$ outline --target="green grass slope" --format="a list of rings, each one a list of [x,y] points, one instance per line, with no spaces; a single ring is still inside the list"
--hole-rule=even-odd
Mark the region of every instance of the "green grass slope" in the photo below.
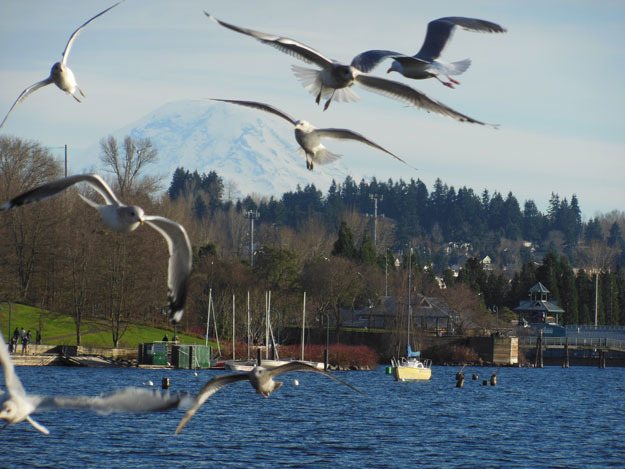
[[[9,304],[4,302],[0,304],[0,330],[6,341],[16,327],[31,331],[33,344],[37,329],[41,330],[42,344],[59,345],[76,345],[76,331],[73,318],[68,315],[48,311],[25,305],[11,303],[10,326],[9,325]],[[169,329],[139,325],[130,325],[122,337],[119,344],[120,348],[135,348],[140,343],[160,341],[166,333],[170,341],[173,336],[173,328]],[[81,345],[87,347],[96,347],[109,348],[113,347],[111,328],[107,321],[93,320],[83,320],[81,330]],[[196,336],[178,333],[179,343],[188,344],[204,344],[204,338]]]

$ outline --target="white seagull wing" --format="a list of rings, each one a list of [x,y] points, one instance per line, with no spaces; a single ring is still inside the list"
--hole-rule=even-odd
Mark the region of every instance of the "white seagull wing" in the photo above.
[[[452,35],[455,27],[458,26],[469,31],[499,33],[506,32],[506,29],[495,23],[488,21],[479,19],[463,17],[445,17],[431,21],[428,25],[426,36],[423,44],[416,57],[429,61],[431,61],[439,57]]]
[[[120,203],[106,182],[99,176],[95,174],[84,174],[82,175],[75,175],[60,179],[41,185],[23,193],[0,205],[0,211],[7,210],[22,205],[40,201],[46,198],[51,197],[65,190],[69,187],[80,182],[88,182],[106,201],[107,205],[120,205]]]
[[[3,126],[9,115],[14,108],[17,104],[23,101],[32,93],[40,88],[53,83],[53,79],[49,77],[46,79],[38,82],[30,86],[24,90],[22,92],[18,97],[9,110],[0,124],[0,128]]]
[[[238,374],[232,374],[217,376],[204,385],[196,397],[192,405],[187,411],[176,428],[175,434],[179,434],[188,422],[207,399],[225,386],[240,381],[248,380],[249,376],[248,373],[240,373]]]
[[[8,351],[8,347],[4,340],[3,336],[0,332],[0,360],[9,397],[16,397],[24,399],[26,398],[26,393],[20,380],[16,373]]]
[[[331,65],[333,61],[325,57],[318,51],[313,48],[295,40],[286,37],[282,37],[246,28],[236,26],[219,20],[205,11],[205,15],[212,20],[224,27],[232,30],[252,37],[283,52],[308,63],[314,63],[320,67],[325,68]]]
[[[235,100],[221,99],[214,99],[212,100],[230,103],[257,109],[265,111],[271,113],[280,117],[288,121],[293,125],[296,125],[297,120],[292,117],[291,116],[275,107],[268,104],[252,101]]]
[[[299,371],[308,372],[315,372],[326,376],[348,387],[362,395],[366,395],[362,391],[350,384],[340,379],[325,371],[303,362],[294,361],[283,365],[267,370],[266,374],[271,378],[287,372]]]
[[[192,264],[192,248],[187,233],[183,226],[173,221],[163,217],[157,216],[145,216],[145,222],[161,234],[167,243],[169,253],[168,272],[168,288],[169,314],[170,320],[174,323],[179,322],[183,314],[187,293]]]
[[[37,411],[44,411],[58,409],[70,409],[92,411],[102,415],[121,412],[140,413],[166,411],[190,403],[191,399],[189,394],[133,387],[128,387],[99,396],[60,396],[43,398],[37,407]]]
[[[427,95],[409,86],[399,82],[364,74],[357,74],[354,80],[370,91],[378,93],[410,104],[428,111],[435,112],[439,114],[447,116],[459,121],[479,124],[484,125],[490,125],[472,118],[453,109],[440,102],[428,97]]]
[[[378,149],[393,157],[408,166],[411,166],[402,159],[378,144],[370,140],[361,134],[348,129],[328,128],[323,128],[314,131],[321,137],[356,140]]]
[[[61,63],[64,67],[67,62],[71,48],[73,44],[78,37],[84,27],[92,21],[110,10],[120,4],[123,0],[118,2],[99,13],[88,20],[76,29],[71,35],[67,43],[62,55],[62,59]]]

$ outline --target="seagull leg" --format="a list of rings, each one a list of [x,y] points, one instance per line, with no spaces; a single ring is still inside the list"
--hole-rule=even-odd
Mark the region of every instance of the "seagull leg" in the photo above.
[[[319,92],[316,97],[316,103],[319,104],[321,99],[323,88],[324,87],[320,87]]]
[[[437,75],[433,75],[439,82],[448,87],[452,89],[455,89],[455,87],[451,81],[449,82],[447,82],[443,80]]]
[[[335,88],[332,92],[332,93],[326,102],[324,106],[324,111],[327,110],[333,98],[336,91],[336,89]]]
[[[454,79],[453,77],[449,76],[446,77],[454,84],[459,85],[460,83],[459,81]]]

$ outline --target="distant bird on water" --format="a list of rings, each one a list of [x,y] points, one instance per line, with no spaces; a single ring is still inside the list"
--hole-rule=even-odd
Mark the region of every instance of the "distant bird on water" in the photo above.
[[[426,36],[421,49],[413,56],[408,56],[401,53],[383,50],[372,50],[364,52],[355,57],[354,62],[366,64],[366,71],[373,69],[379,62],[389,57],[395,59],[386,73],[394,71],[399,73],[408,78],[419,79],[435,78],[443,84],[451,88],[461,83],[452,77],[458,75],[467,70],[471,63],[470,58],[450,63],[444,62],[438,59],[453,34],[454,30],[458,27],[469,31],[499,33],[507,32],[505,28],[495,23],[480,19],[461,17],[445,17],[431,21],[428,25]],[[447,77],[448,81],[443,80],[441,76]]]
[[[317,128],[305,120],[298,120],[273,106],[263,103],[251,101],[220,99],[213,99],[213,100],[235,104],[257,109],[271,113],[280,117],[290,122],[294,127],[295,139],[299,144],[306,157],[306,168],[313,171],[314,164],[327,164],[337,160],[341,156],[328,151],[321,141],[322,138],[350,139],[361,142],[378,149],[392,156],[408,166],[412,167],[402,159],[392,153],[379,145],[356,132],[347,129],[333,128]]]
[[[133,413],[163,411],[180,407],[186,407],[190,404],[191,398],[187,393],[171,393],[167,391],[153,390],[133,387],[129,387],[98,396],[44,396],[27,394],[15,370],[2,334],[0,334],[0,357],[7,393],[0,392],[0,420],[4,420],[8,425],[26,421],[43,434],[49,434],[49,430],[32,418],[31,414],[48,410],[63,409],[85,410],[103,414],[118,412],[128,412]]]
[[[84,98],[84,92],[79,88],[75,77],[72,71],[67,65],[70,51],[73,44],[78,37],[84,27],[97,18],[123,2],[122,0],[99,13],[84,23],[73,32],[68,41],[62,55],[62,60],[53,64],[49,77],[30,86],[24,90],[22,92],[7,113],[0,125],[2,127],[15,106],[23,101],[32,93],[40,88],[53,83],[63,91],[73,96],[76,101],[81,102],[77,94],[77,90]]]
[[[342,384],[343,384],[362,395],[366,395],[357,388],[325,371],[318,369],[311,365],[304,363],[295,361],[277,367],[272,369],[267,369],[260,366],[256,366],[250,371],[246,373],[241,373],[221,375],[212,379],[201,389],[192,405],[187,411],[181,420],[175,432],[178,435],[184,427],[206,400],[211,396],[224,387],[235,382],[248,380],[256,392],[267,398],[284,384],[279,381],[274,381],[274,377],[287,372],[297,371],[314,372],[322,374]]]
[[[327,98],[324,107],[325,111],[333,99],[348,102],[357,100],[358,96],[350,89],[355,82],[370,91],[396,99],[426,110],[450,117],[459,121],[488,125],[483,122],[476,120],[453,109],[402,83],[362,73],[362,68],[366,68],[365,64],[352,61],[350,65],[340,63],[334,60],[329,59],[311,47],[292,39],[236,26],[219,20],[208,13],[204,12],[207,17],[224,27],[252,37],[283,52],[304,61],[319,66],[321,70],[293,66],[292,69],[305,88],[315,95],[318,105],[322,98]],[[381,51],[382,56],[389,51]]]
[[[86,182],[105,199],[105,204],[98,204],[79,194],[86,203],[96,209],[100,215],[103,222],[114,231],[125,233],[129,233],[145,222],[162,235],[167,244],[169,253],[168,270],[168,296],[170,321],[177,324],[183,315],[192,263],[192,251],[188,236],[183,226],[169,219],[158,216],[146,215],[141,207],[132,205],[126,205],[120,202],[106,182],[99,176],[95,174],[81,174],[67,177],[47,183],[27,191],[0,205],[0,211],[8,210],[18,206],[39,201],[57,194],[80,182]]]

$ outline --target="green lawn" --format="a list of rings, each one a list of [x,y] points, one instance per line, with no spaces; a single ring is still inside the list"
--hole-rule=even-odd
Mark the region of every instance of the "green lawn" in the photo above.
[[[21,304],[11,304],[11,321],[9,330],[9,305],[4,301],[0,306],[0,329],[6,340],[16,327],[31,331],[33,343],[35,339],[35,330],[41,330],[43,344],[60,345],[76,345],[76,338],[75,325],[72,316],[52,312]],[[160,341],[166,333],[170,341],[173,336],[173,328],[168,329],[138,325],[130,325],[120,341],[120,348],[135,348],[140,343]],[[108,348],[113,346],[112,337],[110,326],[107,321],[82,320],[81,346],[90,347],[101,347]],[[204,344],[204,338],[196,336],[178,333],[179,342],[186,344]]]

